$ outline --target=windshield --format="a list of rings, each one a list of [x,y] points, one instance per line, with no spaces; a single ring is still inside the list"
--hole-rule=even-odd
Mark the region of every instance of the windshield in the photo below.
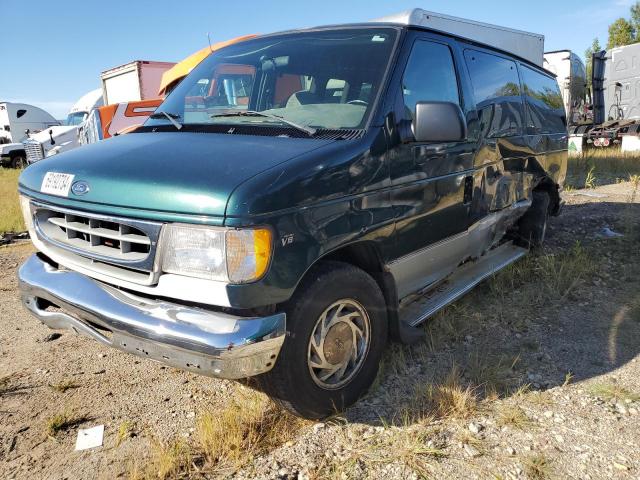
[[[64,123],[64,125],[68,126],[72,126],[79,125],[84,121],[87,112],[75,112],[73,113],[69,113]]]
[[[170,121],[159,112],[170,114],[184,125],[218,125],[287,126],[284,120],[299,126],[328,129],[364,129],[381,87],[397,34],[395,28],[355,28],[287,34],[256,39],[227,47],[210,55],[189,74],[168,97],[144,126],[167,125]],[[254,112],[250,116],[241,112]]]

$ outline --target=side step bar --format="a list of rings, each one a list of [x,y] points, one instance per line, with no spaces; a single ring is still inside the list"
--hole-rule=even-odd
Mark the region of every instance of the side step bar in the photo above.
[[[457,300],[468,292],[485,279],[527,254],[527,249],[515,246],[511,243],[507,243],[490,251],[475,261],[469,262],[460,267],[441,284],[400,309],[400,320],[407,325],[414,327],[422,323],[446,306]]]

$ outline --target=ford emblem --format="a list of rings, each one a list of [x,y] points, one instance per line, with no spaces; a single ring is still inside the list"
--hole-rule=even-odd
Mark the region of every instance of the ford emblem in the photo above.
[[[90,188],[88,183],[84,181],[77,181],[71,186],[71,190],[74,194],[78,196],[83,195],[89,192]]]

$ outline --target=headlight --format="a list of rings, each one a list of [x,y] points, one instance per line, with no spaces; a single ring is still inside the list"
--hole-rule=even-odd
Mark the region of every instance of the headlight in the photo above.
[[[264,228],[239,230],[214,227],[205,227],[170,224],[163,227],[162,240],[162,268],[164,272],[234,283],[245,283],[257,280],[266,272],[271,254],[272,242],[270,230]]]
[[[30,234],[33,235],[34,229],[33,216],[31,212],[30,205],[30,198],[20,195],[20,204],[23,217],[25,225]]]

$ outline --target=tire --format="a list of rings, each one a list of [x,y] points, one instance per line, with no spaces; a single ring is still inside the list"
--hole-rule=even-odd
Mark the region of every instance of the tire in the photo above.
[[[12,168],[21,169],[26,167],[27,163],[25,157],[21,155],[18,155],[11,158],[11,166]]]
[[[545,240],[549,213],[550,197],[548,193],[544,191],[534,191],[533,196],[532,205],[520,219],[518,225],[518,244],[526,248],[536,249],[541,247]]]
[[[365,272],[349,264],[338,262],[324,262],[309,273],[285,308],[287,319],[287,335],[275,366],[271,371],[255,378],[256,386],[293,414],[309,419],[321,419],[343,410],[357,401],[367,390],[374,381],[386,343],[388,331],[386,306],[382,292],[374,279]],[[331,325],[332,320],[338,318],[338,312],[341,320]],[[330,374],[338,365],[343,365],[334,374]],[[317,368],[322,364],[331,368]],[[358,328],[362,335],[357,335]]]

